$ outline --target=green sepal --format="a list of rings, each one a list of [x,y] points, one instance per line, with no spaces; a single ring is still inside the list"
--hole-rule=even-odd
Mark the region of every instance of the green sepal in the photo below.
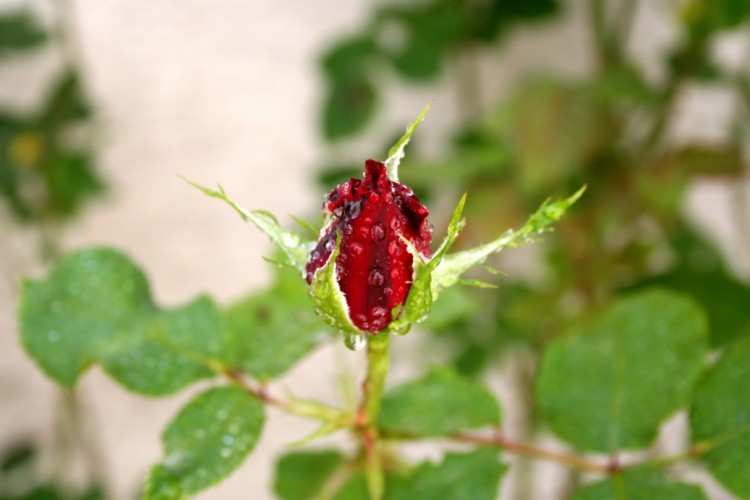
[[[473,266],[483,264],[487,257],[504,249],[532,243],[534,236],[547,231],[552,224],[560,219],[571,205],[578,200],[585,190],[585,185],[571,196],[565,199],[554,202],[545,202],[527,221],[520,229],[507,231],[500,237],[486,244],[467,250],[445,256],[436,268],[432,277],[432,284],[433,298],[437,298],[441,290],[454,285],[459,282],[460,276]]]
[[[349,318],[345,297],[341,291],[336,280],[335,261],[340,252],[341,240],[341,235],[337,233],[336,240],[336,245],[326,264],[314,273],[310,287],[310,295],[314,303],[317,314],[322,318],[325,323],[344,334],[360,336],[362,332],[353,324]]]
[[[187,179],[183,178],[186,182],[200,190],[206,195],[223,200],[233,208],[244,220],[252,223],[263,232],[283,251],[287,258],[289,264],[303,274],[310,254],[315,245],[315,240],[307,240],[294,233],[285,230],[271,213],[263,210],[248,210],[238,204],[228,196],[221,185],[217,184],[218,191],[202,186]]]
[[[407,239],[403,240],[413,257],[414,275],[413,283],[407,299],[402,308],[393,311],[394,319],[389,326],[388,331],[400,335],[407,334],[413,323],[422,321],[430,311],[433,303],[437,296],[434,292],[433,283],[433,274],[447,251],[451,248],[465,224],[462,214],[466,199],[466,194],[464,194],[455,208],[448,227],[447,235],[431,259],[426,262],[422,260],[418,251]]]
[[[434,102],[430,102],[423,109],[414,121],[407,126],[405,134],[399,139],[389,151],[388,157],[385,161],[386,169],[388,177],[394,182],[398,182],[398,169],[401,161],[405,155],[404,151],[412,136],[424,119],[427,113]]]

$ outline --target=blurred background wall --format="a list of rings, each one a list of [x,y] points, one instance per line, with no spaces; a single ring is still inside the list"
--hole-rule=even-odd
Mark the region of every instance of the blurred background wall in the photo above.
[[[316,168],[326,151],[318,131],[320,96],[324,88],[318,62],[321,53],[335,38],[358,29],[375,1],[181,0],[79,0],[63,2],[75,29],[70,34],[77,49],[85,87],[96,110],[94,131],[98,169],[109,188],[61,232],[61,248],[70,249],[92,244],[112,245],[126,251],[148,274],[158,303],[180,304],[205,291],[226,302],[267,281],[271,273],[260,257],[270,252],[266,237],[241,221],[223,205],[206,198],[180,180],[178,174],[207,185],[217,181],[248,208],[265,208],[280,216],[315,213],[323,192],[315,187]],[[27,437],[42,437],[49,446],[60,395],[23,353],[16,339],[14,281],[24,274],[38,275],[42,270],[35,257],[37,236],[34,230],[12,223],[6,207],[1,207],[0,266],[4,280],[0,281],[0,448]],[[132,498],[148,469],[160,456],[159,432],[188,395],[152,401],[127,393],[94,368],[81,382],[84,407],[90,410],[91,432],[99,436],[103,470],[111,482],[114,499]],[[500,93],[529,72],[542,69],[573,76],[587,72],[594,64],[582,1],[568,0],[560,20],[511,33],[502,51],[486,50],[479,55],[481,84]],[[394,129],[408,122],[429,99],[436,99],[432,112],[420,131],[423,150],[439,152],[449,130],[463,117],[460,98],[449,78],[423,86],[409,85],[396,88],[385,101],[373,130]],[[312,430],[308,422],[272,412],[259,446],[240,471],[198,499],[271,498],[269,491],[275,453]],[[7,59],[0,67],[0,104],[22,111],[36,107],[64,57],[54,48]],[[748,273],[748,262],[728,220],[733,182],[710,180],[692,186],[686,211],[720,242],[738,271]],[[733,107],[724,92],[696,86],[683,94],[676,107],[678,117],[669,133],[676,141],[720,135]],[[332,385],[342,362],[355,374],[362,355],[350,353],[335,345],[317,351],[274,387],[316,398],[334,400]],[[675,1],[641,2],[629,51],[658,79],[657,47],[670,45],[676,36],[672,22]],[[716,48],[731,65],[747,61],[747,45],[729,36]],[[60,13],[43,1],[1,0],[0,9],[29,4],[51,25]],[[52,451],[46,459],[50,471],[61,467]],[[383,157],[386,151],[373,148],[366,156]],[[402,367],[395,380],[410,372]]]

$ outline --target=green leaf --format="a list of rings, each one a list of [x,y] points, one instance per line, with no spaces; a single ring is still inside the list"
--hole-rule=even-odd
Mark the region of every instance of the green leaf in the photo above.
[[[301,273],[304,271],[308,258],[315,244],[315,240],[306,240],[294,233],[284,230],[274,216],[265,210],[248,210],[239,205],[228,196],[221,185],[217,185],[218,191],[200,185],[184,178],[184,180],[207,195],[224,201],[228,204],[241,216],[243,220],[251,222],[264,233],[283,251],[287,258],[287,263]]]
[[[318,450],[316,451],[301,451],[288,453],[282,456],[277,463],[274,484],[274,493],[283,500],[305,500],[316,497],[332,475],[344,463],[344,457],[336,450]]]
[[[276,377],[284,373],[314,347],[329,337],[329,330],[312,310],[307,285],[293,269],[281,268],[276,271],[276,281],[271,288],[253,294],[228,309],[227,314],[235,345],[232,364],[241,368],[258,379],[268,379]]]
[[[389,149],[388,157],[385,162],[388,177],[393,181],[398,182],[398,171],[401,161],[405,155],[405,148],[410,141],[411,137],[425,118],[427,113],[434,102],[429,102],[422,110],[415,120],[408,125],[405,134]]]
[[[121,331],[117,338],[103,348],[98,357],[105,371],[116,380],[132,391],[153,396],[172,394],[187,385],[203,378],[211,377],[214,372],[208,367],[220,365],[226,358],[227,339],[224,334],[225,326],[217,306],[207,297],[203,296],[185,306],[155,314],[143,321],[133,318],[133,324]]]
[[[345,81],[336,81],[330,89],[324,103],[322,129],[325,140],[332,141],[352,135],[362,130],[374,116],[378,99],[377,88],[365,76],[357,75]]]
[[[497,498],[500,480],[507,470],[507,466],[499,462],[497,450],[485,449],[479,449],[470,453],[462,454],[447,454],[442,462],[437,465],[427,462],[422,464],[406,484],[386,496],[390,500],[441,500],[445,499],[458,500],[493,500]]]
[[[464,31],[467,22],[466,9],[460,2],[447,2],[441,1],[417,4],[393,3],[380,9],[378,14],[381,21],[397,24],[405,40],[397,46],[393,44],[387,48],[393,66],[403,77],[417,81],[425,81],[436,77],[442,69],[444,60],[450,47]]]
[[[672,246],[678,256],[675,267],[665,274],[648,279],[636,286],[645,287],[656,285],[670,288],[690,296],[704,308],[707,313],[712,346],[723,346],[737,338],[750,329],[750,317],[744,309],[750,302],[750,287],[733,277],[727,269],[718,250],[694,232],[686,229],[672,237]]]
[[[367,478],[365,473],[361,472],[357,472],[349,476],[333,497],[332,500],[361,500],[370,499],[371,497],[367,484]],[[390,500],[392,492],[402,489],[407,480],[404,476],[393,473],[389,473],[385,475],[385,499]]]
[[[750,447],[750,399],[747,394],[750,383],[750,336],[746,335],[727,347],[726,351],[719,361],[711,368],[699,385],[695,393],[690,411],[690,423],[693,441],[699,449],[708,450],[701,458],[715,477],[726,487],[742,498],[750,498],[750,463],[747,458]]]
[[[377,419],[379,427],[391,434],[417,437],[448,435],[462,430],[491,425],[499,425],[501,418],[500,407],[492,394],[482,385],[470,379],[465,378],[449,368],[441,368],[434,370],[420,379],[405,383],[387,392],[383,399],[381,409]]]
[[[694,0],[684,9],[687,20],[697,24],[707,30],[717,30],[732,29],[737,27],[744,23],[750,15],[750,4],[744,0]]]
[[[31,48],[40,44],[46,39],[46,35],[38,22],[29,10],[24,9],[22,10],[8,11],[0,15],[0,57],[4,56],[14,51]]]
[[[98,176],[93,165],[91,156],[87,153],[62,151],[58,150],[47,158],[44,165],[47,186],[50,198],[50,205],[55,212],[64,215],[70,215],[75,214],[85,200],[103,191],[105,186],[103,182]]]
[[[132,322],[142,316],[153,314],[153,307],[145,276],[124,256],[113,250],[103,249],[91,249],[70,254],[57,261],[46,279],[38,281],[26,280],[22,286],[20,302],[19,323],[22,342],[27,352],[46,374],[61,384],[72,387],[79,376],[111,342],[116,340],[121,330],[127,330]]]
[[[547,231],[552,224],[560,219],[571,205],[584,193],[585,186],[573,195],[565,199],[554,202],[545,202],[527,221],[521,228],[515,231],[509,230],[500,237],[493,241],[475,248],[447,255],[439,263],[432,274],[432,292],[433,298],[437,297],[442,289],[455,285],[459,280],[460,276],[472,267],[483,263],[489,255],[496,253],[505,248],[510,248],[533,242],[533,236]]]
[[[239,466],[256,445],[264,423],[264,408],[260,402],[238,387],[219,387],[210,389],[200,394],[184,407],[170,423],[162,435],[165,454],[163,461],[152,468],[144,495],[144,500],[175,500],[187,497],[219,482]]]
[[[670,481],[659,471],[651,469],[636,469],[619,474],[615,474],[604,480],[583,487],[574,494],[573,500],[619,500],[623,499],[634,500],[703,500],[707,498],[700,486],[674,482]]]
[[[81,76],[73,70],[66,70],[57,79],[49,94],[41,116],[39,120],[41,128],[51,128],[58,131],[63,127],[73,122],[88,118],[91,112],[90,107],[81,84]]]
[[[703,366],[707,351],[707,332],[705,315],[699,307],[690,300],[676,293],[654,288],[620,299],[589,327],[579,327],[575,334],[553,342],[543,357],[537,389],[537,402],[552,431],[579,449],[605,452],[648,447],[655,437],[662,421],[688,402],[695,382]]]
[[[23,283],[19,311],[21,340],[27,352],[47,375],[62,385],[73,387],[80,375],[93,363],[99,362],[110,375],[131,390],[152,395],[169,394],[194,381],[212,375],[210,368],[220,364],[226,359],[229,342],[221,314],[210,299],[202,297],[185,306],[169,310],[161,310],[152,301],[145,276],[127,257],[112,249],[92,248],[71,253],[58,260],[46,278],[38,281],[27,280]]]
[[[346,81],[352,78],[353,75],[364,75],[369,64],[371,65],[373,57],[377,56],[379,51],[374,39],[370,36],[366,36],[357,35],[357,36],[339,41],[336,45],[329,49],[323,56],[321,60],[321,65],[330,79],[334,81]]]
[[[332,500],[362,500],[371,498],[367,485],[367,480],[365,474],[361,473],[362,474],[356,474],[351,476],[334,495]]]

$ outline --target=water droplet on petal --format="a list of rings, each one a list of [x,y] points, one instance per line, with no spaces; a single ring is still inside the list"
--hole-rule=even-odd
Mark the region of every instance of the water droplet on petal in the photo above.
[[[361,255],[364,251],[364,247],[362,244],[358,243],[354,242],[356,243],[352,243],[351,248],[351,254],[355,256],[357,256]]]
[[[387,313],[387,309],[385,307],[377,306],[371,309],[370,313],[371,317],[376,318],[380,318],[384,317]]]
[[[354,202],[347,205],[348,218],[352,220],[357,219],[361,214],[362,209],[361,206],[361,202]]]
[[[403,248],[401,243],[397,240],[393,240],[389,243],[388,248],[388,252],[392,257],[396,257],[400,256],[403,252]]]
[[[403,222],[401,218],[399,217],[395,217],[391,219],[390,224],[389,224],[392,230],[397,231],[403,226]]]
[[[391,279],[395,280],[399,280],[402,276],[402,271],[398,268],[393,268],[390,273]],[[399,291],[401,288],[403,287],[399,287]]]
[[[374,192],[371,192],[368,196],[368,201],[372,203],[378,203],[380,200],[380,198],[378,194]]]
[[[374,320],[373,319],[371,326],[373,329],[378,331],[384,329],[387,324],[387,320],[384,318],[378,318]]]
[[[385,276],[380,268],[372,268],[368,275],[368,284],[373,287],[378,287],[382,286],[385,282]]]
[[[371,239],[374,241],[378,241],[382,240],[385,236],[385,231],[383,225],[380,223],[376,223],[371,227],[370,232]]]
[[[331,252],[334,250],[336,245],[336,241],[333,239],[328,239],[325,244],[325,248],[327,252]]]

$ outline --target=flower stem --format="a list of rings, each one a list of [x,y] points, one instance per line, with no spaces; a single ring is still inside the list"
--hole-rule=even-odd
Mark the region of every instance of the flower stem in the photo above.
[[[368,364],[367,369],[367,375],[363,383],[363,398],[359,409],[358,420],[363,430],[362,435],[366,457],[366,474],[369,493],[372,500],[379,500],[383,497],[384,485],[384,476],[380,453],[378,451],[378,431],[374,424],[379,411],[389,365],[389,342],[390,338],[388,334],[379,336],[374,336],[369,339],[367,357]]]

